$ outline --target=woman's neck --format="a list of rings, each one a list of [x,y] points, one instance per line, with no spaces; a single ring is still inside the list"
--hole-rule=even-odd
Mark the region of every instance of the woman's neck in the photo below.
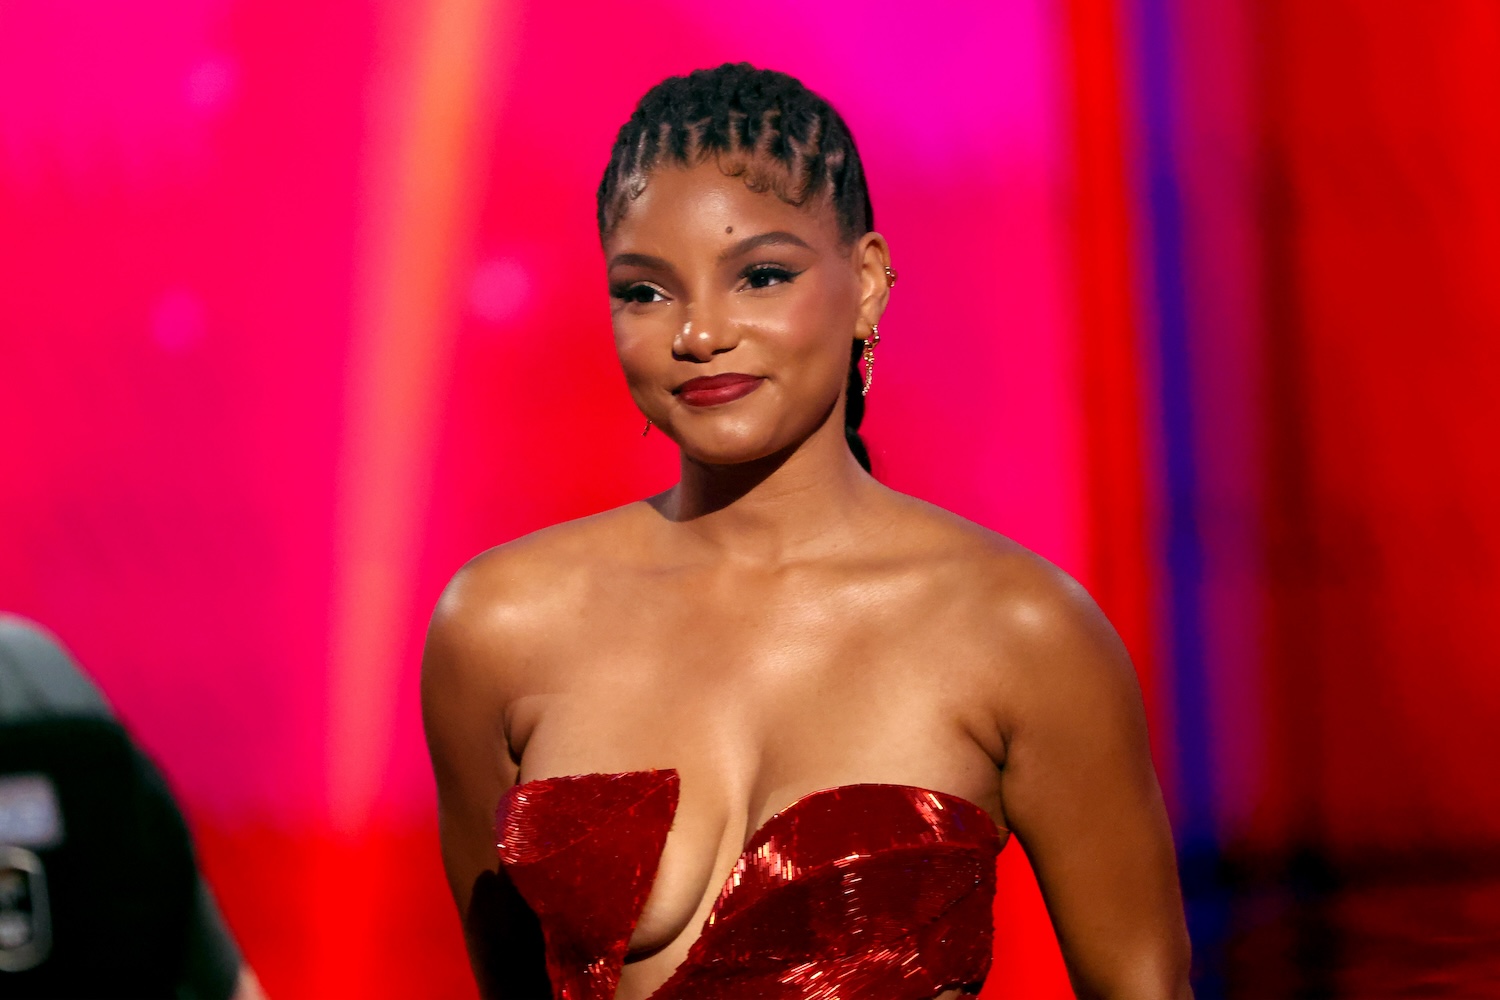
[[[826,426],[792,449],[756,461],[728,466],[704,464],[682,456],[680,483],[659,498],[657,510],[702,543],[735,560],[761,564],[778,564],[823,555],[846,548],[856,539],[859,510],[869,503],[875,483],[857,462],[843,438],[841,427]]]

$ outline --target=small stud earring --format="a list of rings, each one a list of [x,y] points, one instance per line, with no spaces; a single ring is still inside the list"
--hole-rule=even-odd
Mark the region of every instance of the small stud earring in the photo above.
[[[884,271],[887,278],[888,287],[894,287],[897,281],[897,272],[889,265],[884,265]]]
[[[862,360],[865,368],[862,395],[867,396],[870,390],[873,379],[873,373],[875,357],[875,349],[879,342],[880,336],[878,329],[878,324],[872,324],[870,337],[865,342],[862,354]]]

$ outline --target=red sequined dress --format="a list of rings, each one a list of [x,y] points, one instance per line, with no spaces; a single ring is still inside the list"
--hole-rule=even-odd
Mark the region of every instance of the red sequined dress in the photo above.
[[[650,1000],[928,1000],[951,988],[977,992],[990,967],[995,861],[1007,835],[977,805],[950,795],[905,785],[856,784],[812,792],[774,815],[752,836],[722,888],[687,958]],[[677,805],[678,775],[672,769],[540,779],[515,786],[504,796],[497,811],[496,830],[501,870],[539,921],[552,1000],[612,1000],[632,933],[649,892]],[[505,991],[506,1000],[548,1000]]]

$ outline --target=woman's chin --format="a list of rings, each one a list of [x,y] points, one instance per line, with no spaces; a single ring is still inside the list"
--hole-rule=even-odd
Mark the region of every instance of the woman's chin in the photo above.
[[[678,443],[684,455],[691,460],[701,464],[722,466],[746,464],[768,458],[785,449],[786,443],[758,435],[715,435],[710,438],[695,436],[679,439]]]

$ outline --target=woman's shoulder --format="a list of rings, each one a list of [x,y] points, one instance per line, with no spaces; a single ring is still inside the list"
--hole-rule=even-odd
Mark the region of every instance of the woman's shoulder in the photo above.
[[[463,646],[483,646],[502,641],[512,648],[529,634],[544,635],[569,615],[575,615],[592,582],[609,571],[610,562],[629,558],[649,508],[639,502],[544,528],[483,551],[464,564],[447,583],[436,605],[429,630],[429,645],[435,639]]]
[[[1030,594],[1064,594],[1077,585],[1067,573],[1018,541],[926,500],[896,492],[895,522],[886,532],[903,554],[935,571],[946,570],[962,577],[969,590],[982,591],[986,596],[1013,599]]]
[[[637,501],[623,506],[544,527],[488,549],[473,557],[458,570],[453,579],[501,580],[523,578],[539,570],[552,577],[562,567],[574,564],[585,566],[594,564],[626,543],[631,535],[638,533],[650,509],[646,501]]]
[[[929,561],[932,578],[944,581],[949,598],[970,607],[974,624],[994,647],[1013,663],[1041,663],[1053,661],[1058,653],[1074,654],[1086,648],[1103,651],[1106,659],[1124,651],[1111,625],[1087,590],[1065,570],[1015,540],[926,501],[904,497],[911,523],[921,526],[913,539]]]

